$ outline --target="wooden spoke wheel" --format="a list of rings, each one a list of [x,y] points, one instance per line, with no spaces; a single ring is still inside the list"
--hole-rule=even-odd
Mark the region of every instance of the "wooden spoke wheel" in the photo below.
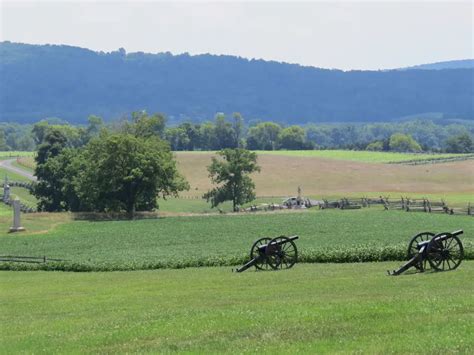
[[[292,267],[297,261],[297,249],[296,245],[293,241],[288,238],[284,236],[280,236],[271,240],[265,249],[265,253],[267,257],[267,261],[271,268],[276,269],[288,269]]]
[[[271,269],[271,267],[268,263],[267,261],[267,257],[265,253],[265,249],[259,248],[269,243],[272,239],[273,238],[267,237],[263,237],[254,242],[254,243],[251,248],[250,255],[250,259],[258,258],[258,260],[256,264],[255,262],[255,267],[259,270],[267,270]]]
[[[430,241],[435,234],[430,232],[423,232],[416,235],[410,240],[408,248],[407,256],[408,260],[412,259],[415,255],[417,255],[419,251],[418,247],[418,243],[420,243],[424,241]],[[426,258],[425,258],[420,262],[415,264],[414,267],[419,270],[422,271],[426,270],[430,268],[430,264]]]
[[[463,246],[461,240],[456,236],[449,233],[440,233],[433,237],[427,247],[427,258],[432,268],[438,271],[447,271],[456,269],[460,264],[464,256]]]

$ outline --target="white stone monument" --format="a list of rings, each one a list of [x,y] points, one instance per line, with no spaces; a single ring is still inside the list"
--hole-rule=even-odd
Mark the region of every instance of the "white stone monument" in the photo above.
[[[25,230],[25,228],[21,226],[20,219],[21,208],[20,201],[19,199],[16,199],[12,201],[12,205],[14,213],[13,221],[13,225],[10,229],[10,232],[14,232],[23,231]]]
[[[10,200],[10,186],[7,184],[5,184],[4,187],[3,202],[6,203]]]

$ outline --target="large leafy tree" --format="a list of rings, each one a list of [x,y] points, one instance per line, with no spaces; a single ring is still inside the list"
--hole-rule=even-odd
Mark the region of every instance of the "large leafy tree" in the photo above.
[[[231,122],[227,122],[225,115],[221,113],[217,113],[215,117],[215,126],[214,130],[215,138],[215,143],[218,144],[212,148],[217,149],[236,148],[238,144],[236,140],[236,136],[234,128]]]
[[[241,148],[233,149],[228,148],[222,150],[217,153],[218,157],[213,157],[211,165],[208,166],[209,176],[213,184],[218,185],[203,196],[210,202],[214,208],[223,202],[232,200],[233,210],[237,211],[237,206],[255,199],[255,192],[254,194],[255,185],[249,175],[254,172],[259,172],[260,168],[257,164],[257,157],[256,153]]]
[[[312,147],[310,143],[305,143],[305,132],[303,128],[298,126],[291,126],[281,130],[278,136],[278,140],[280,148],[285,149],[294,150],[311,149]]]
[[[474,145],[473,141],[471,137],[468,133],[464,133],[457,136],[450,137],[446,142],[446,151],[450,153],[469,153],[473,151],[474,151]]]
[[[165,129],[166,121],[165,116],[159,113],[156,113],[152,115],[148,115],[146,111],[137,111],[132,113],[132,124],[127,125],[126,129],[127,133],[131,133],[137,137],[141,137],[146,138],[153,136],[157,136],[162,137]]]
[[[179,191],[186,190],[190,186],[178,172],[168,144],[155,136],[145,138],[126,133],[111,134],[103,131],[100,136],[91,140],[82,153],[81,158],[80,168],[77,172],[76,183],[76,190],[84,208],[93,211],[127,211],[132,218],[136,211],[151,210],[157,206],[157,196],[165,197],[171,195],[177,195]]]
[[[409,135],[398,133],[391,135],[389,142],[390,150],[400,152],[418,152],[422,151],[421,146]]]
[[[39,147],[35,159],[36,163],[35,174],[38,180],[33,189],[33,193],[38,200],[38,209],[46,211],[60,211],[65,209],[64,201],[62,193],[64,173],[64,168],[63,161],[57,158],[67,146],[67,139],[61,130],[55,129],[51,129],[44,135],[43,142]]]
[[[277,150],[277,144],[278,136],[281,130],[281,126],[276,123],[272,122],[263,122],[250,128],[248,132],[247,144],[247,148],[257,150]]]

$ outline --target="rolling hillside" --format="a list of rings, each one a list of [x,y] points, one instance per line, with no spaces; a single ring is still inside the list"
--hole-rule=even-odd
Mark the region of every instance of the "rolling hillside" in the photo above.
[[[468,69],[466,68],[473,69],[474,67],[474,59],[465,59],[461,60],[456,60],[439,62],[419,65],[408,67],[402,69],[411,69],[409,70],[416,69],[432,70],[451,69]]]
[[[73,123],[85,122],[88,115],[97,114],[107,119],[116,118],[135,110],[145,109],[150,112],[164,112],[169,118],[171,123],[186,119],[205,120],[213,117],[216,112],[241,112],[247,120],[258,119],[271,120],[286,124],[314,122],[364,122],[385,121],[416,114],[435,113],[465,119],[474,119],[473,69],[428,70],[352,71],[329,70],[277,62],[239,58],[241,57],[208,55],[127,53],[122,49],[111,53],[97,52],[76,47],[49,45],[36,45],[2,42],[0,46],[0,121],[34,122],[47,117],[58,117]]]

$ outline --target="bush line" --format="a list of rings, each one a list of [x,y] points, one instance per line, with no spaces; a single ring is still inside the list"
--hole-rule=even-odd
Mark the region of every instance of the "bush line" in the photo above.
[[[142,261],[118,263],[100,262],[95,263],[91,262],[51,262],[36,264],[5,262],[0,263],[0,270],[21,271],[56,271],[79,272],[97,272],[120,271],[148,270],[163,269],[177,269],[197,267],[238,266],[249,260],[247,255],[240,256],[192,258],[180,260],[160,261]],[[395,245],[393,246],[374,247],[372,246],[357,246],[346,248],[307,249],[300,253],[298,261],[304,263],[344,263],[367,262],[398,261],[406,260],[407,245]],[[464,243],[466,260],[474,260],[474,243]]]

